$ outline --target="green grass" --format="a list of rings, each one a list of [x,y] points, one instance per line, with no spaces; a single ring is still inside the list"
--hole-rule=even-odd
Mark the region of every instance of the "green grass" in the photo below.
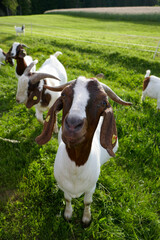
[[[148,13],[150,14],[143,13],[139,14],[133,13],[134,14],[128,13],[130,14],[112,13],[103,13],[93,12],[73,11],[67,11],[63,12],[55,11],[56,12],[45,13],[48,14],[58,14],[68,16],[81,17],[86,18],[90,18],[104,20],[114,20],[118,21],[141,22],[146,22],[144,21],[151,22],[160,22],[160,14],[156,13]]]
[[[35,108],[28,109],[23,105],[16,104],[15,98],[17,86],[17,81],[14,68],[7,65],[0,68],[0,203],[0,239],[5,240],[21,239],[26,240],[75,239],[81,240],[96,239],[119,240],[160,240],[160,234],[160,149],[160,113],[156,109],[156,100],[147,98],[143,105],[140,100],[144,75],[147,69],[151,69],[152,74],[159,76],[160,63],[158,54],[153,61],[153,53],[145,51],[154,49],[138,45],[157,46],[160,29],[159,22],[134,21],[130,22],[113,20],[56,15],[35,15],[37,16],[0,17],[0,24],[1,33],[0,38],[0,47],[7,52],[14,41],[23,42],[31,48],[25,50],[34,58],[39,60],[38,68],[48,56],[56,51],[60,51],[64,54],[59,57],[60,61],[65,65],[69,81],[80,75],[92,77],[101,72],[105,74],[103,81],[125,100],[134,102],[132,107],[125,107],[112,102],[117,125],[119,140],[119,148],[115,158],[113,158],[102,167],[101,173],[93,199],[92,208],[92,222],[89,228],[83,229],[81,222],[83,210],[83,196],[78,199],[73,199],[74,211],[72,221],[69,223],[64,220],[63,215],[65,205],[62,192],[58,188],[53,174],[54,160],[58,146],[57,137],[55,133],[50,142],[43,146],[36,145],[35,138],[42,132],[42,127],[35,118]],[[26,26],[26,36],[15,37],[14,25],[19,25],[23,22]],[[61,112],[58,116],[59,127],[61,123]],[[19,142],[9,142],[4,139],[16,140]]]

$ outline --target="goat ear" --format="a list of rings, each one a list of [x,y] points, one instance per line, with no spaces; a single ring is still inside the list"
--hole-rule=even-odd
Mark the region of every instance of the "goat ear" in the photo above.
[[[21,49],[18,55],[19,58],[24,58],[26,55],[26,53],[24,49]]]
[[[27,108],[31,108],[33,105],[37,104],[40,100],[42,91],[39,91],[37,88],[29,95],[26,105]]]
[[[105,110],[102,115],[104,116],[104,118],[101,129],[100,138],[100,142],[103,148],[104,147],[106,149],[110,156],[114,157],[115,155],[113,151],[114,146],[116,145],[117,139],[117,132],[115,119],[113,113],[112,107],[111,106]]]
[[[41,134],[42,135],[40,135],[34,140],[40,145],[42,145],[46,143],[51,139],[53,130],[54,129],[54,125],[56,121],[56,116],[57,112],[58,112],[63,108],[63,104],[62,99],[60,96],[49,110],[45,121],[44,124],[43,130]]]

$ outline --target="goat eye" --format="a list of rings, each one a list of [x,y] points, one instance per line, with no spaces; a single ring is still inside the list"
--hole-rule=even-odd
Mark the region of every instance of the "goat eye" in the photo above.
[[[65,93],[63,91],[61,94],[62,97],[65,97]]]
[[[107,107],[107,103],[104,99],[101,103],[101,104],[103,107]]]

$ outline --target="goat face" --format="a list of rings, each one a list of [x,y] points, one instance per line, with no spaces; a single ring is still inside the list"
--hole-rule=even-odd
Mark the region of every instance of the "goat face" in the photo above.
[[[114,156],[113,149],[117,141],[113,141],[113,137],[117,137],[117,131],[112,109],[107,99],[107,95],[103,88],[97,79],[87,79],[83,77],[79,77],[76,81],[65,87],[60,96],[50,109],[47,116],[42,134],[36,138],[37,143],[42,145],[49,141],[51,137],[56,117],[56,113],[63,108],[62,129],[62,138],[68,149],[72,147],[76,147],[82,144],[88,144],[91,146],[92,139],[100,118],[100,116],[105,116],[102,124],[100,141],[102,146],[107,149],[107,150],[111,156]]]
[[[24,58],[26,55],[26,53],[24,49],[22,48],[24,47],[28,47],[24,44],[20,44],[19,42],[14,42],[12,45],[12,46],[8,52],[7,55],[7,61],[10,57],[11,58],[17,59],[18,57],[20,58]]]
[[[53,78],[57,80],[59,80],[59,79],[52,75],[45,73],[32,73],[30,72],[34,65],[39,61],[35,60],[26,68],[22,76],[19,77],[18,81],[18,85],[16,97],[16,101],[19,103],[25,103],[27,108],[31,108],[31,107],[39,102],[41,98],[43,87],[43,82],[39,80],[41,80],[45,78]]]
[[[66,88],[62,93],[63,105],[63,110],[68,108],[68,111],[63,114],[62,134],[62,138],[65,143],[68,147],[75,146],[87,140],[92,139],[94,133],[98,123],[100,117],[109,105],[106,94],[96,79],[88,80],[84,78],[80,77],[73,86],[67,87],[71,89],[70,90]],[[73,100],[69,102],[70,97]],[[70,94],[72,90],[72,95]]]

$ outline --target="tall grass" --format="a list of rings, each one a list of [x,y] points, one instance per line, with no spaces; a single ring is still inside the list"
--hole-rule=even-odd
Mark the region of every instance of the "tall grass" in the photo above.
[[[128,13],[130,14],[112,13],[100,13],[96,12],[96,13],[91,12],[75,11],[77,12],[71,11],[66,11],[62,12],[58,11],[53,11],[55,12],[49,12],[45,14],[57,14],[69,16],[79,17],[86,18],[90,18],[104,20],[126,21],[137,22],[160,22],[160,14],[156,13],[152,13],[146,14],[147,13],[139,14],[134,14]]]
[[[115,21],[105,21],[57,15],[23,16],[23,21],[27,24],[34,21],[40,25],[47,25],[47,30],[51,34],[47,35],[45,27],[34,26],[32,36],[26,27],[26,36],[16,37],[9,24],[7,28],[3,22],[21,22],[22,18],[14,17],[0,19],[1,27],[0,44],[6,52],[14,41],[20,41],[31,47],[25,51],[39,61],[37,69],[51,53],[59,50],[64,54],[58,57],[65,67],[70,81],[80,75],[92,77],[101,72],[106,76],[102,81],[109,86],[122,98],[133,103],[133,107],[124,107],[110,101],[113,108],[117,126],[119,139],[119,148],[115,158],[110,159],[101,169],[101,173],[93,199],[92,208],[92,222],[89,228],[83,229],[81,222],[83,207],[83,196],[78,199],[73,199],[74,214],[71,222],[66,222],[63,217],[64,207],[63,193],[59,190],[53,175],[54,160],[58,146],[57,134],[53,134],[52,140],[43,146],[36,145],[35,138],[42,132],[42,126],[36,121],[34,108],[28,110],[24,105],[18,105],[15,100],[17,81],[14,68],[8,65],[0,67],[0,180],[0,239],[5,240],[21,239],[25,240],[32,239],[46,240],[57,239],[104,239],[119,240],[132,239],[159,240],[160,232],[160,224],[159,220],[160,208],[160,125],[160,114],[156,109],[156,101],[148,98],[142,105],[140,99],[145,71],[150,68],[153,74],[159,75],[160,65],[158,55],[154,61],[149,52],[141,52],[134,49],[130,50],[117,47],[107,46],[52,37],[56,32],[57,36],[68,23],[68,27],[62,31],[64,35],[70,34],[74,38],[76,23],[77,25],[76,33],[85,38],[89,32],[88,27],[96,33],[99,33],[98,25],[101,29],[106,29],[108,24],[110,25],[110,33],[116,33],[122,32],[127,34],[132,30],[142,36],[145,28],[152,29],[148,36],[156,36],[160,25],[156,23],[153,27],[145,23],[132,23],[120,22],[117,26]],[[61,124],[61,112],[58,116],[59,128]],[[145,43],[149,42],[151,38],[145,38]],[[103,39],[104,35],[99,34],[99,39]],[[116,34],[117,39],[123,37]],[[106,38],[115,36],[110,34]],[[53,25],[58,27],[53,30]],[[34,33],[41,29],[39,33]],[[136,37],[134,41],[139,41]]]

